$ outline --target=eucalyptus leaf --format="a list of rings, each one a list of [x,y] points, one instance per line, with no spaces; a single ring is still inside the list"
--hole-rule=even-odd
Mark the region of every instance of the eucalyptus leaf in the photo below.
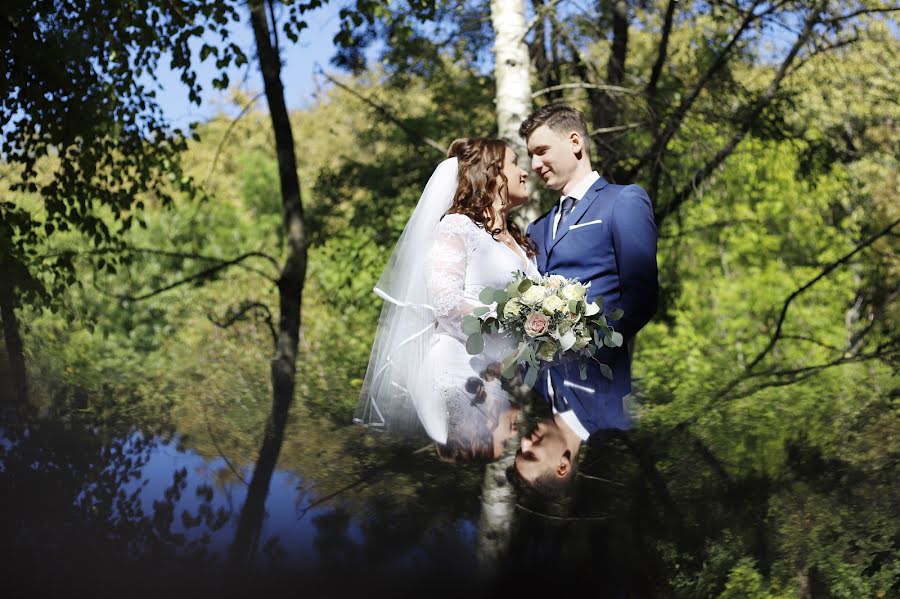
[[[617,308],[608,314],[609,318],[613,320],[619,320],[624,316],[624,312],[621,308]]]
[[[484,350],[484,340],[480,332],[468,336],[466,343],[466,350],[471,355],[478,355]]]
[[[624,339],[622,334],[614,330],[611,335],[611,339],[612,343],[615,347],[621,347],[623,343]]]
[[[494,302],[494,295],[496,291],[494,288],[486,287],[480,292],[479,296],[479,300],[484,304],[490,304]]]
[[[607,364],[600,363],[599,366],[600,370],[604,377],[610,380],[613,380],[613,374],[611,369]]]
[[[526,291],[534,284],[532,280],[528,278],[524,278],[518,285],[518,292],[523,293]]]
[[[472,315],[476,317],[480,317],[486,314],[490,311],[490,308],[486,306],[482,306],[482,307],[475,308],[472,313]]]
[[[580,381],[581,379],[583,381],[587,379],[587,368],[586,364],[580,362],[579,367],[579,371]]]
[[[462,318],[461,326],[462,332],[467,335],[471,335],[475,333],[480,333],[482,329],[482,325],[481,320],[471,315],[467,315]]]
[[[537,380],[538,372],[538,368],[531,366],[528,370],[524,378],[523,384],[529,388],[533,388]]]
[[[517,364],[514,360],[511,363],[503,367],[501,374],[502,377],[508,380],[514,378],[517,370]]]
[[[507,302],[509,299],[509,297],[504,290],[494,290],[493,295],[493,301],[497,302],[498,304]]]
[[[514,281],[507,286],[506,291],[507,295],[511,298],[516,298],[520,296],[520,293],[518,289],[518,284]]]

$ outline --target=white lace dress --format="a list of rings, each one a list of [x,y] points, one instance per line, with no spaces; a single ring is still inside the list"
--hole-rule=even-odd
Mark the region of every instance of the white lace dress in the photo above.
[[[514,271],[524,271],[531,276],[540,276],[535,263],[519,248],[513,249],[493,239],[491,235],[464,215],[448,213],[437,226],[433,243],[427,254],[425,270],[429,304],[435,308],[438,324],[426,357],[426,367],[438,398],[444,406],[462,405],[459,400],[473,398],[479,382],[483,383],[483,390],[495,399],[500,398],[505,394],[498,378],[484,375],[488,368],[502,359],[514,346],[499,335],[485,335],[485,351],[476,356],[469,355],[465,346],[466,336],[461,329],[462,318],[481,305],[479,294],[486,287],[505,288],[512,279]]]

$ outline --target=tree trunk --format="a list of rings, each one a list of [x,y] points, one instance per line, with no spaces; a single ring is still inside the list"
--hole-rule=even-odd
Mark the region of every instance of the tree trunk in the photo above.
[[[607,73],[606,80],[609,85],[620,86],[624,79],[625,69],[628,47],[629,19],[629,8],[627,0],[613,0],[610,9],[612,20],[612,32],[613,36],[607,66]],[[605,129],[619,124],[620,100],[615,94],[603,93],[600,105],[592,106],[592,115],[595,115],[594,122],[596,129]],[[600,152],[598,148],[593,157],[595,162],[600,168],[602,172],[609,173],[613,172],[619,157],[616,152]]]
[[[17,304],[14,287],[5,282],[0,289],[0,317],[2,321],[5,345],[9,361],[14,396],[17,403],[24,406],[28,401],[27,375],[24,354],[24,348],[15,311]]]
[[[504,559],[509,553],[515,509],[515,498],[513,489],[506,479],[506,469],[514,464],[515,457],[515,448],[505,453],[503,458],[487,465],[482,490],[481,511],[479,521],[476,554],[482,573],[488,576],[499,574],[498,570]]]
[[[5,346],[9,364],[9,377],[12,384],[8,385],[6,380],[0,380],[5,387],[0,397],[10,394],[19,407],[25,406],[28,401],[27,377],[23,343],[15,310],[19,302],[16,291],[16,282],[28,281],[29,275],[23,264],[14,258],[12,246],[12,231],[2,218],[2,212],[0,212],[0,273],[3,273],[3,280],[0,284],[0,322],[2,322]]]
[[[266,425],[264,439],[249,487],[247,499],[240,517],[232,551],[232,563],[237,571],[251,561],[258,543],[264,515],[265,500],[281,447],[288,414],[295,390],[297,353],[299,340],[302,294],[307,262],[307,241],[303,218],[300,188],[294,149],[294,141],[280,76],[281,62],[277,47],[272,42],[265,2],[259,1],[251,5],[250,15],[271,119],[275,136],[287,247],[287,257],[278,282],[280,310],[276,346],[271,368],[273,395],[272,411]]]
[[[555,53],[555,35],[554,26],[550,27],[550,50],[549,54],[546,42],[547,30],[547,18],[538,18],[534,26],[534,35],[532,40],[528,45],[530,58],[535,71],[537,84],[541,89],[551,88],[560,84],[561,80],[560,66]],[[555,90],[546,92],[547,101],[552,102],[562,99],[562,90]],[[545,0],[534,0],[534,11],[540,14],[546,9]]]
[[[527,165],[527,152],[525,144],[518,134],[518,128],[530,112],[532,106],[530,76],[530,58],[525,40],[526,28],[523,0],[491,0],[491,17],[495,40],[494,46],[495,62],[496,95],[495,99],[499,137],[508,143],[518,156],[521,165]],[[533,175],[528,182],[528,191],[532,201],[518,211],[518,217],[524,221],[531,221],[539,215],[539,208],[536,198]]]

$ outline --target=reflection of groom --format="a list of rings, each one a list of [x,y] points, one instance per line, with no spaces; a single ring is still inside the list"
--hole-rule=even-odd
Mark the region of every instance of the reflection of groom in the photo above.
[[[613,380],[604,378],[596,361],[587,360],[588,379],[581,380],[578,362],[567,362],[545,369],[536,386],[553,407],[553,425],[565,441],[557,452],[541,447],[543,436],[539,430],[523,439],[516,461],[516,471],[529,483],[538,478],[567,480],[570,476],[582,441],[600,429],[627,429],[631,425],[623,400],[631,390],[631,358],[627,347],[656,311],[658,290],[656,254],[657,233],[650,198],[638,185],[612,185],[592,169],[589,153],[589,139],[584,119],[580,112],[564,104],[553,104],[535,111],[521,125],[520,134],[526,141],[533,169],[549,188],[562,194],[558,204],[528,226],[528,234],[538,247],[537,264],[541,273],[576,277],[584,284],[590,283],[587,300],[592,301],[602,296],[606,312],[620,307],[625,315],[612,325],[625,337],[621,348],[602,348],[595,357],[612,368]]]

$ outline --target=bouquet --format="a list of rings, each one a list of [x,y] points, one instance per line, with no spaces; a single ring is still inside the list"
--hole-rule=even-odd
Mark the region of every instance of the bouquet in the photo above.
[[[593,359],[598,362],[602,374],[611,380],[612,372],[608,365],[599,362],[594,356],[600,347],[621,347],[624,337],[609,325],[607,318],[618,321],[624,312],[617,308],[605,316],[602,297],[590,303],[586,300],[588,287],[576,279],[554,274],[538,278],[531,278],[521,271],[517,271],[506,289],[485,288],[478,297],[484,305],[462,319],[462,330],[467,336],[466,348],[470,355],[480,354],[484,348],[483,334],[499,333],[509,335],[518,345],[501,363],[503,378],[512,379],[520,366],[526,366],[523,384],[532,388],[536,382],[541,362],[554,362],[580,358],[580,375],[582,380],[587,378],[586,359]]]

